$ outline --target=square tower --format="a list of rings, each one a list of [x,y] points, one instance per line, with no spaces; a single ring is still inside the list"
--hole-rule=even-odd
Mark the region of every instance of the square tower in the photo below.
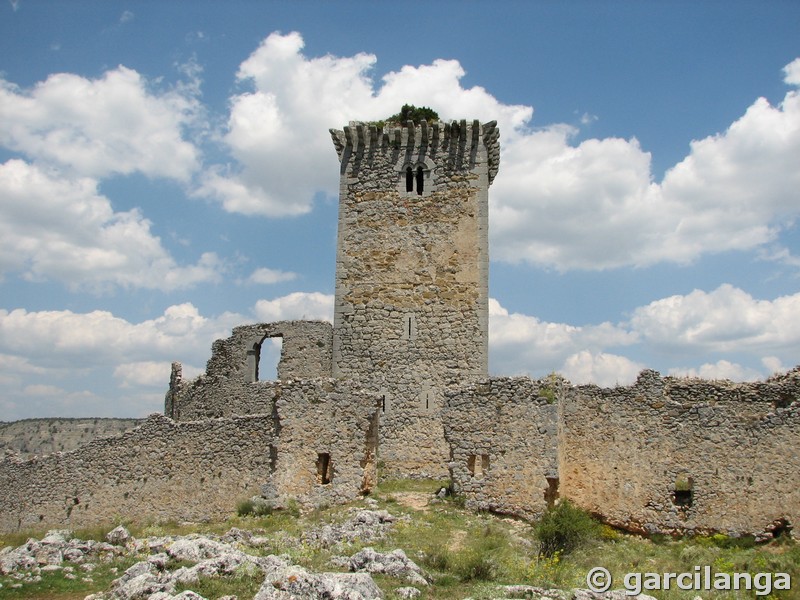
[[[360,381],[366,389],[382,396],[379,460],[388,476],[446,476],[449,453],[442,428],[441,411],[444,391],[488,375],[488,190],[500,165],[497,122],[462,121],[449,123],[408,123],[381,128],[363,123],[351,123],[342,130],[330,130],[341,165],[333,350],[333,376]]]

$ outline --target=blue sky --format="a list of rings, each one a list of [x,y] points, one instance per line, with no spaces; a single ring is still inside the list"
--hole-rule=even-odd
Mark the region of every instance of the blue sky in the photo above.
[[[405,102],[430,106],[444,119],[498,120],[501,130],[501,170],[490,192],[490,371],[498,375],[562,373],[575,383],[626,384],[644,367],[675,375],[754,381],[800,364],[800,233],[800,2],[192,2],[2,1],[0,17],[0,420],[45,416],[140,416],[162,409],[171,360],[181,361],[188,376],[201,373],[214,340],[241,323],[292,318],[331,318],[339,167],[327,128],[390,116]]]

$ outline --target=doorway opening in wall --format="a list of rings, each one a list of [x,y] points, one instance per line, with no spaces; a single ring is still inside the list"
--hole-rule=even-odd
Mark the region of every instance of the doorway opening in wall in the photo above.
[[[267,337],[262,340],[259,350],[255,377],[255,381],[273,381],[278,379],[278,375],[277,370],[281,355],[283,338],[279,335],[274,337]]]
[[[332,467],[329,453],[318,453],[316,465],[317,469],[317,483],[324,485],[331,483],[332,477]]]

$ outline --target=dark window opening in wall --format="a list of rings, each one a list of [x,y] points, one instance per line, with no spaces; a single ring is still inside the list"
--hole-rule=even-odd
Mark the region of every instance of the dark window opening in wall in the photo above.
[[[676,506],[685,508],[687,507],[691,507],[693,503],[693,479],[684,475],[681,475],[676,478],[673,494],[673,502]]]
[[[777,398],[773,402],[773,408],[787,408],[795,401],[794,397],[788,394],[783,393]]]
[[[424,172],[421,166],[416,169],[416,179],[417,195],[423,195],[424,176]]]
[[[548,508],[552,508],[559,497],[559,478],[555,477],[545,477],[548,484],[548,488],[544,491],[544,499]]]
[[[414,177],[413,172],[410,166],[406,170],[406,192],[412,192],[414,184]]]
[[[257,356],[257,361],[254,381],[274,381],[278,379],[278,365],[281,355],[283,338],[280,336],[266,338],[261,342]]]
[[[385,413],[386,411],[386,396],[384,393],[382,396],[381,404],[382,412]]]
[[[489,468],[489,454],[482,454],[480,455],[469,455],[468,460],[468,468],[472,477],[475,478],[482,478]]]
[[[676,506],[683,507],[688,507],[692,506],[693,500],[693,494],[692,490],[675,490],[673,493],[673,502]]]
[[[317,464],[316,462],[317,472],[317,482],[323,485],[331,483],[332,477],[332,466],[329,453],[318,453]]]

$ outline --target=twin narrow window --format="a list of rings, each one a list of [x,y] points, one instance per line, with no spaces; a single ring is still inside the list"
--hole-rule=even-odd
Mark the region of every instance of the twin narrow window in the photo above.
[[[410,193],[414,191],[416,182],[416,191],[417,195],[422,195],[424,190],[424,172],[422,167],[420,165],[414,171],[410,165],[406,169],[406,192]]]

